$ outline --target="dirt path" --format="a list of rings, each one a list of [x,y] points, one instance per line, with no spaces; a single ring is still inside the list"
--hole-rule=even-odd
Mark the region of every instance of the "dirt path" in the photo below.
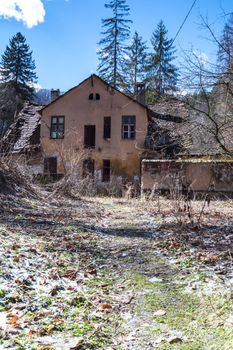
[[[182,350],[229,350],[233,348],[231,284],[231,261],[222,253],[231,248],[228,241],[230,232],[227,228],[220,242],[222,251],[217,255],[209,236],[216,238],[213,233],[218,225],[208,234],[190,228],[184,228],[169,225],[146,204],[139,201],[130,201],[106,199],[92,199],[84,201],[62,201],[46,204],[39,201],[25,201],[23,206],[15,204],[14,210],[8,208],[0,218],[1,261],[0,276],[0,349],[7,349],[82,350],[86,349],[123,350],[177,349]],[[195,242],[203,236],[204,242]],[[224,277],[227,268],[229,278]]]
[[[232,225],[227,226],[215,221],[215,227],[210,219],[210,227],[200,228],[199,230],[194,226],[194,245],[192,239],[185,243],[181,240],[187,237],[191,229],[190,237],[193,237],[193,226],[185,228],[174,226],[174,230],[167,231],[166,221],[163,228],[160,216],[149,210],[146,203],[107,200],[104,204],[111,213],[109,218],[104,220],[106,238],[103,246],[108,252],[107,259],[112,262],[116,273],[125,279],[126,289],[122,292],[131,295],[130,305],[121,316],[125,320],[124,325],[125,334],[122,339],[118,338],[120,349],[142,350],[147,349],[206,349],[233,349],[232,314],[232,281],[231,277],[232,267],[224,249],[232,249],[228,238],[232,236]],[[223,225],[226,232],[222,229],[221,236],[216,239],[216,234]],[[203,236],[202,241],[197,242],[199,235]]]

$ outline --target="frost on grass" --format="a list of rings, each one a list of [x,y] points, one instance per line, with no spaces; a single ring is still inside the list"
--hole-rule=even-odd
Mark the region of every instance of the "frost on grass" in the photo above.
[[[201,349],[205,347],[211,335],[212,343],[220,348],[231,349],[233,336],[232,331],[231,307],[232,271],[231,220],[229,207],[212,203],[212,207],[205,211],[200,225],[178,225],[172,211],[172,204],[168,202],[159,211],[154,202],[133,201],[90,198],[77,201],[69,199],[53,199],[48,192],[42,201],[40,197],[15,196],[11,194],[4,197],[3,211],[0,218],[0,347],[12,349],[119,349],[170,349],[175,346],[179,349]]]

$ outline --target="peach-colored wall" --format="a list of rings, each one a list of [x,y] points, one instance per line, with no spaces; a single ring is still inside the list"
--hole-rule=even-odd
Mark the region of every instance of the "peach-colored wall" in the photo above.
[[[157,190],[171,190],[177,184],[181,185],[184,184],[189,184],[194,191],[207,191],[212,184],[215,191],[220,191],[233,192],[233,160],[227,162],[215,160],[210,161],[192,160],[175,160],[171,161],[167,160],[142,160],[142,191],[146,191],[154,189]]]
[[[58,156],[59,161],[59,152],[60,148],[67,149],[72,149],[78,152],[83,147],[84,137],[84,125],[96,125],[96,145],[95,150],[90,151],[90,155],[95,161],[95,170],[101,170],[103,159],[110,159],[113,174],[131,177],[136,175],[140,175],[140,153],[144,147],[144,142],[147,132],[147,112],[146,108],[117,91],[113,90],[100,79],[94,75],[45,108],[42,112],[41,129],[41,141],[42,151],[45,156]],[[65,115],[65,136],[63,140],[50,139],[50,132],[51,116],[58,116]],[[122,115],[136,115],[136,137],[134,140],[122,139]],[[105,116],[111,116],[111,140],[104,140],[103,135],[103,125]],[[91,93],[96,94],[100,94],[100,100],[88,100]],[[60,161],[59,163],[58,172],[63,172]]]

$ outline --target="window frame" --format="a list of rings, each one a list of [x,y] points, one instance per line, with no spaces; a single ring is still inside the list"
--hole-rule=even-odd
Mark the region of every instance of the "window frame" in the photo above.
[[[110,182],[111,178],[111,163],[110,159],[103,159],[102,166],[102,182]]]
[[[44,174],[47,175],[57,175],[58,165],[58,160],[56,156],[52,156],[50,157],[45,157],[44,160]],[[54,168],[57,170],[55,171],[51,171],[51,169],[52,169]]]
[[[87,149],[95,149],[96,147],[96,125],[84,125],[84,148]],[[92,129],[93,135],[92,133],[93,139],[90,137],[91,133],[90,130]],[[89,131],[86,130],[90,129],[89,130]],[[88,142],[85,141],[89,140],[88,141]]]
[[[103,138],[106,140],[111,139],[111,116],[106,116],[104,117],[103,134]]]
[[[125,140],[134,140],[136,137],[136,116],[134,115],[123,115],[122,118],[122,139]]]
[[[51,116],[50,133],[50,139],[64,139],[65,129],[65,117],[64,115],[61,115],[57,116]],[[63,120],[63,122],[60,122],[60,118],[64,119]],[[56,119],[56,122],[53,122],[54,119]],[[53,133],[56,133],[54,138]],[[62,130],[58,130],[60,129],[61,126],[62,128]],[[55,130],[52,129],[54,128]]]

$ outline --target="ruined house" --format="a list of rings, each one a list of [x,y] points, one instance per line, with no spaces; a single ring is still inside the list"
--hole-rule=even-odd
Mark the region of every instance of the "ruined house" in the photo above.
[[[82,158],[83,172],[95,175],[98,180],[108,182],[114,177],[130,180],[139,179],[141,168],[141,155],[144,150],[147,133],[148,120],[150,116],[150,112],[148,108],[140,102],[115,89],[100,78],[94,74],[46,106],[41,111],[41,128],[40,133],[41,149],[44,160],[44,174],[56,175],[63,174],[66,166],[72,166],[72,157]],[[140,98],[142,97],[143,89],[140,85]],[[66,156],[68,151],[69,157]]]
[[[211,120],[207,113],[207,106],[203,103],[193,106],[186,102],[173,97],[164,99],[150,108],[154,111],[149,126],[147,141],[148,149],[142,162],[142,191],[150,191],[169,192],[175,185],[181,190],[188,187],[197,192],[204,192],[209,190],[226,193],[233,192],[233,159],[232,155],[224,150],[216,136],[216,120]],[[222,126],[221,139],[227,150],[233,149],[232,137],[229,137],[233,130],[228,123],[227,127],[222,123],[218,123]]]
[[[165,98],[151,107],[143,104],[145,93],[144,86],[139,84],[138,101],[115,89],[96,75],[91,76],[61,96],[59,90],[52,90],[52,102],[45,106],[26,104],[15,122],[10,128],[2,141],[2,149],[8,149],[14,156],[23,155],[34,174],[57,177],[63,175],[68,167],[76,167],[78,159],[80,170],[80,176],[92,175],[102,182],[108,182],[115,178],[125,181],[142,180],[142,190],[169,190],[172,183],[178,182],[179,186],[185,185],[190,186],[196,191],[205,191],[211,186],[217,191],[231,192],[233,183],[232,174],[233,158],[224,153],[204,116],[205,108],[201,114],[199,105],[197,109],[191,109],[184,101],[174,97]],[[232,137],[228,137],[229,143],[229,148],[232,143]],[[229,134],[233,129],[223,129]]]

